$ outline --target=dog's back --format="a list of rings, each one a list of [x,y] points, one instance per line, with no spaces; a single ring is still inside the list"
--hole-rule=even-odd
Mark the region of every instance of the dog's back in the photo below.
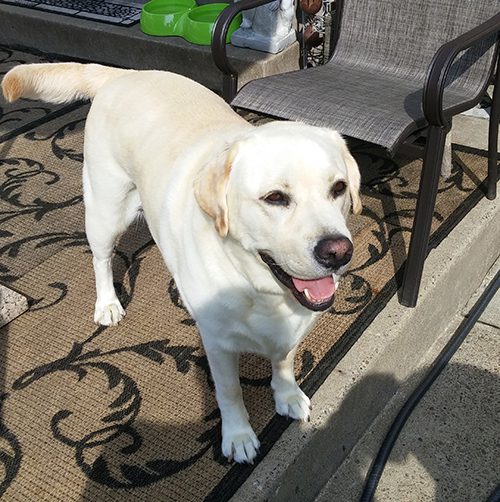
[[[245,121],[234,112],[229,105],[213,92],[191,79],[169,72],[148,70],[142,71],[123,69],[94,64],[68,63],[44,63],[19,65],[10,70],[2,80],[1,87],[6,100],[12,102],[20,98],[36,99],[51,103],[59,104],[82,100],[93,100],[106,84],[113,83],[114,89],[102,99],[99,107],[116,110],[119,114],[126,115],[127,108],[134,108],[134,116],[137,121],[141,114],[149,115],[150,121],[156,115],[163,114],[163,120],[171,117],[173,122],[178,124],[187,123],[191,131],[201,131],[236,123],[242,125]],[[114,84],[119,78],[121,83]]]

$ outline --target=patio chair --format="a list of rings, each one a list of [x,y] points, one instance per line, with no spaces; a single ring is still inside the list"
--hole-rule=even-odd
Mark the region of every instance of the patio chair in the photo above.
[[[500,20],[500,0],[337,0],[334,21],[333,56],[325,65],[250,81],[237,93],[237,75],[226,57],[225,36],[230,21],[238,12],[267,3],[271,0],[242,0],[225,9],[216,23],[212,47],[214,61],[223,73],[223,95],[233,106],[273,116],[336,129],[344,135],[380,145],[392,156],[405,145],[412,145],[417,137],[425,136],[424,158],[416,209],[400,297],[401,304],[412,307],[416,304],[423,267],[426,256],[446,136],[451,127],[452,117],[478,104],[492,80],[498,59]],[[499,71],[494,78],[494,93],[490,119],[487,197],[492,200],[496,196],[498,123],[500,111]]]

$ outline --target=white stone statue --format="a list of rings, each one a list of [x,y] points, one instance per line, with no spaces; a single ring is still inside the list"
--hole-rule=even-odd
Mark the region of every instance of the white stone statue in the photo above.
[[[239,29],[234,32],[231,38],[232,45],[249,48],[272,53],[278,53],[293,43],[296,39],[296,34],[293,27],[294,11],[294,5],[293,0],[275,0],[268,4],[243,12],[243,20]]]

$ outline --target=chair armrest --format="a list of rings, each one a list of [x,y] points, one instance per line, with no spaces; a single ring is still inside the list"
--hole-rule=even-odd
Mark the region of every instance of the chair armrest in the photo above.
[[[437,50],[429,67],[426,80],[424,86],[422,102],[424,114],[429,124],[441,127],[445,126],[447,122],[443,114],[443,95],[448,74],[452,64],[458,53],[470,47],[482,39],[499,32],[500,30],[500,12],[487,21],[443,45]]]
[[[215,63],[224,75],[235,75],[238,73],[231,66],[228,60],[226,52],[226,39],[228,30],[231,22],[239,13],[256,7],[270,3],[275,0],[240,0],[230,5],[224,9],[218,17],[214,26],[211,47],[212,56]]]

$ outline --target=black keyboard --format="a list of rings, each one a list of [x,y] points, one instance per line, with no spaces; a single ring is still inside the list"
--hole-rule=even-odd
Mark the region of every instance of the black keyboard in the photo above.
[[[125,0],[114,1],[92,0],[0,0],[0,3],[4,3],[24,7],[48,11],[60,14],[114,24],[129,26],[136,23],[140,20],[141,6],[139,1],[129,2]]]

